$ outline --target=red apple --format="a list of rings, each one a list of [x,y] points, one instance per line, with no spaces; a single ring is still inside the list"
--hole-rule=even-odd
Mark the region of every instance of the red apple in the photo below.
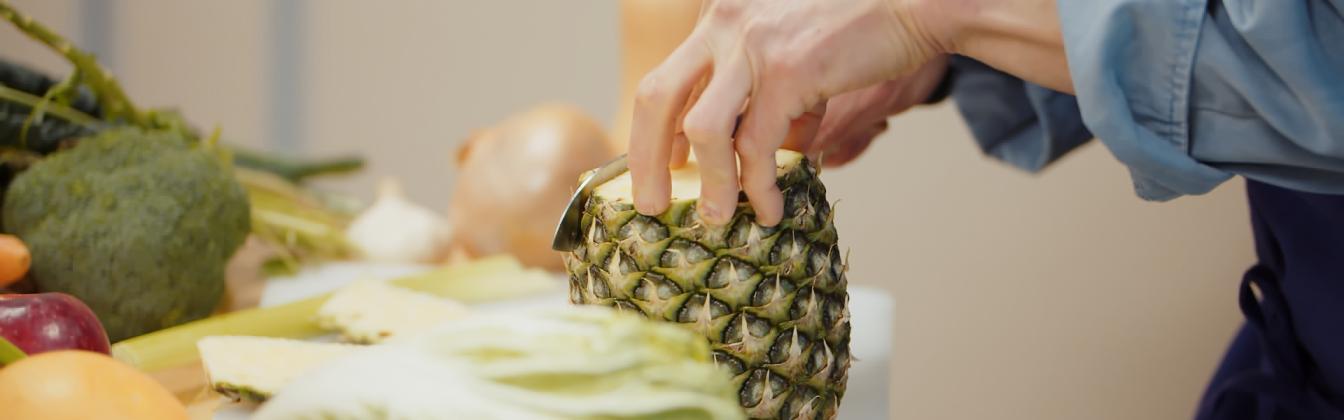
[[[109,340],[104,329],[91,309],[75,297],[62,293],[39,293],[35,294],[0,294],[0,335],[29,355],[56,350],[77,349],[109,354],[110,350]]]

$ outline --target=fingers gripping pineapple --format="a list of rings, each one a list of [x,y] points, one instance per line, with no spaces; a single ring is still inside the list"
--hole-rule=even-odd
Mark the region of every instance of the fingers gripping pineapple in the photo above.
[[[777,183],[785,198],[784,219],[777,227],[758,226],[750,206],[741,201],[731,223],[719,228],[702,223],[695,211],[700,179],[694,161],[672,172],[672,205],[657,218],[641,215],[634,209],[628,173],[597,187],[586,205],[582,223],[585,233],[584,244],[565,258],[570,277],[570,293],[573,303],[606,305],[639,312],[654,319],[678,323],[706,335],[713,349],[716,363],[733,373],[742,405],[751,418],[810,419],[833,419],[844,391],[850,359],[850,328],[844,262],[839,249],[830,206],[816,168],[801,154],[783,150],[777,153]]]

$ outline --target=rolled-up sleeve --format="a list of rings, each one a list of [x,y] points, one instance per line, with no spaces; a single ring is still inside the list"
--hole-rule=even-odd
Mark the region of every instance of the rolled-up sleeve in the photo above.
[[[1130,171],[1139,196],[1156,201],[1209,191],[1234,174],[1292,189],[1322,193],[1344,193],[1344,21],[1340,15],[1344,0],[1059,0],[1058,5],[1068,61],[1083,122]]]
[[[988,155],[1024,170],[1037,171],[1092,138],[1081,118],[1075,98],[1019,79],[966,57],[953,56],[950,63],[951,81],[950,95],[969,127],[977,144]]]

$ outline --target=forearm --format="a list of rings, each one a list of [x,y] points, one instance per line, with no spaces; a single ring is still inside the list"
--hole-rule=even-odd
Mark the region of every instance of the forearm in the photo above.
[[[942,52],[964,55],[1022,79],[1060,92],[1073,93],[1073,87],[1068,68],[1055,0],[896,0],[905,7]]]

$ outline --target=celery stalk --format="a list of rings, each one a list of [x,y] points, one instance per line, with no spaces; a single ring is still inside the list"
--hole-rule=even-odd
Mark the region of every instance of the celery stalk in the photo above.
[[[329,295],[322,295],[273,307],[243,310],[204,319],[124,340],[113,345],[111,351],[113,358],[143,370],[151,372],[184,365],[196,361],[199,357],[195,343],[203,337],[218,335],[247,335],[288,338],[307,338],[325,334],[312,319]]]
[[[154,332],[122,341],[112,345],[112,354],[116,359],[147,372],[182,366],[200,360],[196,344],[203,337],[221,335],[240,335],[303,339],[322,335],[327,332],[319,328],[315,320],[318,310],[329,297],[330,293],[274,307],[249,309],[208,318]],[[500,256],[440,268],[424,273],[391,280],[394,285],[468,303],[478,303],[534,294],[551,290],[559,284],[546,272],[524,269],[512,257]]]

